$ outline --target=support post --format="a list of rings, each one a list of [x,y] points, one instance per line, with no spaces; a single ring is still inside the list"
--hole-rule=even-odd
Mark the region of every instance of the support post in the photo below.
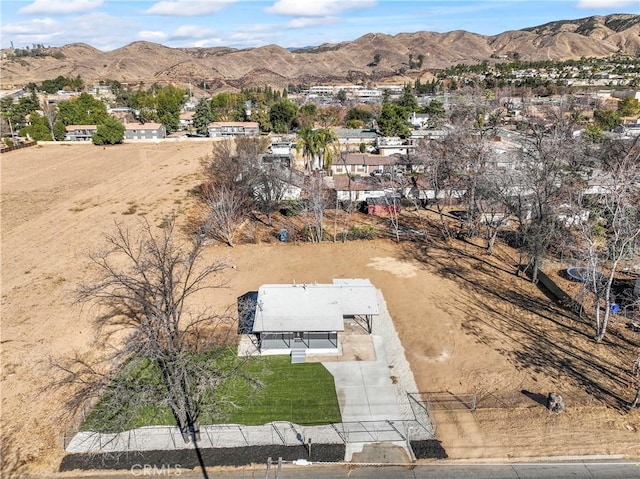
[[[279,457],[276,471],[276,475],[275,479],[280,479],[280,475],[282,463],[282,457]]]
[[[272,461],[272,457],[268,457],[266,467],[266,472],[265,479],[269,479],[270,471]]]

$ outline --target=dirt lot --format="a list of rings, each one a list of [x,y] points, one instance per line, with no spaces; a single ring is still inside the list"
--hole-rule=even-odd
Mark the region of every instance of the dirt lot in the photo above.
[[[209,258],[225,257],[238,267],[228,273],[229,288],[212,293],[211,303],[232,308],[236,297],[267,282],[324,282],[336,277],[367,277],[383,291],[421,392],[479,393],[478,412],[437,411],[438,434],[450,458],[524,457],[537,455],[618,454],[640,457],[640,410],[627,414],[622,405],[633,397],[630,373],[632,358],[640,340],[620,323],[613,323],[609,341],[596,346],[590,326],[557,306],[535,286],[515,275],[515,254],[501,245],[494,257],[485,256],[480,247],[457,240],[446,243],[429,238],[421,243],[380,240],[317,245],[265,243],[227,247],[211,246],[206,253]],[[192,201],[188,191],[198,183],[199,158],[210,151],[210,143],[133,144],[107,148],[88,146],[44,146],[17,151],[0,156],[2,196],[2,426],[4,462],[17,455],[34,472],[56,471],[62,456],[61,437],[68,425],[58,419],[59,394],[41,390],[50,381],[49,359],[92,350],[91,310],[73,304],[75,285],[87,279],[87,254],[102,247],[102,234],[113,230],[114,220],[133,225],[142,214],[153,224],[159,224],[163,214],[187,209]],[[551,416],[541,403],[551,390],[564,395],[567,412]]]

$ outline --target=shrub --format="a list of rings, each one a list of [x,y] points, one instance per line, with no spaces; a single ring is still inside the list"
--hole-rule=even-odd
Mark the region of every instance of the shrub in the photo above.
[[[279,212],[284,216],[290,217],[299,215],[302,212],[303,206],[302,202],[297,201],[293,200],[283,201],[282,207]]]
[[[371,240],[377,238],[377,232],[374,226],[370,225],[366,225],[362,226],[353,225],[350,229],[348,234],[348,238],[353,240],[360,239]]]

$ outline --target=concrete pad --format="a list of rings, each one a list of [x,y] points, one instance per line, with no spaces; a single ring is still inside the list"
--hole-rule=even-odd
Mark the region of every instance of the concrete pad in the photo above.
[[[399,443],[386,443],[384,444],[376,443],[374,444],[363,444],[361,448],[354,447],[352,448],[349,460],[358,463],[378,463],[395,464],[410,463],[411,459],[405,444]],[[393,477],[398,477],[394,475]]]
[[[395,388],[391,379],[384,349],[383,339],[378,336],[371,336],[375,352],[376,361],[344,361],[323,363],[326,369],[333,375],[343,422],[360,421],[374,421],[399,420],[403,418],[397,401]]]

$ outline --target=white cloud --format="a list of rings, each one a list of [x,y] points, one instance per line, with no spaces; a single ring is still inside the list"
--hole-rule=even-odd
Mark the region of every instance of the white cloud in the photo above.
[[[171,39],[190,39],[188,38],[199,39],[210,38],[216,34],[216,31],[212,29],[197,25],[183,25],[174,30],[171,35]]]
[[[138,31],[138,37],[143,40],[154,42],[159,42],[167,40],[167,35],[161,31]]]
[[[236,48],[248,48],[271,44],[279,44],[280,37],[279,33],[271,30],[269,31],[265,31],[261,28],[257,28],[253,31],[248,31],[236,32],[226,39],[227,45],[232,45]]]
[[[18,10],[18,13],[23,14],[65,14],[83,12],[93,10],[99,7],[103,4],[103,0],[35,0],[34,2]]]
[[[215,13],[238,0],[164,0],[156,3],[146,10],[146,14],[176,16],[197,16]]]
[[[87,39],[91,43],[91,36],[112,36],[115,41],[119,36],[126,34],[127,38],[131,36],[130,29],[136,29],[137,25],[133,20],[126,18],[121,18],[100,12],[93,13],[76,17],[69,21],[67,27],[70,31],[65,33],[72,35],[80,36]]]
[[[58,28],[58,23],[52,19],[48,18],[37,18],[27,22],[8,24],[2,27],[3,34],[41,34],[44,29],[50,30],[53,29]]]
[[[55,20],[48,18],[37,18],[30,21],[17,23],[13,23],[2,26],[2,48],[7,47],[9,43],[12,43],[18,48],[34,44],[57,45],[65,29]]]
[[[193,46],[197,48],[207,48],[219,46],[227,46],[223,40],[219,38],[210,38],[208,39],[195,41]]]
[[[304,28],[316,26],[321,25],[327,25],[335,23],[339,20],[337,17],[329,16],[331,17],[306,17],[296,18],[290,21],[287,25],[290,28]]]
[[[83,15],[74,16],[61,20],[57,18],[42,17],[23,22],[8,23],[2,26],[1,47],[6,47],[11,41],[18,48],[37,43],[54,46],[61,46],[73,43],[86,43],[100,50],[107,51],[124,45],[138,39],[137,32],[144,29],[133,20],[129,18],[120,18],[101,12],[94,12]],[[163,41],[156,38],[155,41]]]
[[[634,6],[638,7],[638,0],[579,0],[577,4],[577,8],[591,9],[600,8],[610,8],[619,7]]]
[[[282,15],[304,17],[314,17],[318,16],[323,17],[336,15],[341,12],[346,10],[371,8],[376,5],[376,0],[315,0],[311,1],[291,0],[279,0],[265,11],[269,13],[278,14]]]

